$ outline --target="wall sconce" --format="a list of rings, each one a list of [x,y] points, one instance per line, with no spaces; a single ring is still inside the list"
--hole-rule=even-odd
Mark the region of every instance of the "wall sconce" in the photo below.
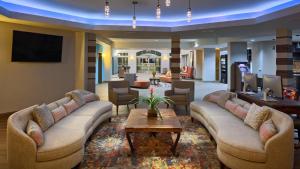
[[[134,56],[130,56],[129,59],[130,60],[134,60]]]

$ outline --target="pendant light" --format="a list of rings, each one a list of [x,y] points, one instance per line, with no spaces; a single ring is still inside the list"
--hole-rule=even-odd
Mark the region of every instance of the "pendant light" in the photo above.
[[[105,1],[104,13],[105,17],[109,17],[110,13],[110,8],[108,0]]]
[[[166,0],[165,3],[165,4],[168,8],[171,4],[171,0]]]
[[[136,1],[134,1],[132,2],[134,10],[133,14],[132,27],[134,29],[136,29],[136,18],[135,9],[135,5],[139,2]]]
[[[192,18],[192,13],[191,4],[191,0],[189,0],[189,5],[187,13],[187,22],[191,22]]]
[[[157,1],[158,3],[157,2],[156,13],[156,18],[159,19],[160,19],[161,15],[161,11],[160,2],[159,0]]]

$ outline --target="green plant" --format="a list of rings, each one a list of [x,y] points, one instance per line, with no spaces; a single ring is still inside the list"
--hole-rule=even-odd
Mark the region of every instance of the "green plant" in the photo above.
[[[135,104],[141,103],[145,103],[148,107],[148,113],[151,112],[156,113],[162,120],[162,116],[158,108],[158,106],[160,103],[164,103],[169,105],[174,103],[170,98],[165,96],[163,97],[156,96],[152,93],[154,93],[154,89],[152,88],[150,88],[150,96],[148,97],[141,96],[137,99],[134,100]]]

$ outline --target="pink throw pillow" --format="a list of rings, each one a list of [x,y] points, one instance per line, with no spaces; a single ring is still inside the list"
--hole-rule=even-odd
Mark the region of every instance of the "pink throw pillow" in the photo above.
[[[231,112],[234,112],[235,110],[239,105],[229,100],[227,100],[225,104],[225,108]]]
[[[44,137],[43,132],[40,127],[37,123],[31,120],[29,120],[27,126],[26,131],[27,135],[33,139],[37,145],[38,146],[40,146],[44,144]]]
[[[53,110],[52,109],[52,113],[55,123],[57,122],[66,116],[67,116],[67,112],[63,106],[59,106],[59,107]]]
[[[91,93],[83,96],[86,102],[86,103],[94,101],[99,100],[99,97],[95,94],[93,93]]]
[[[76,101],[72,99],[71,101],[63,105],[67,113],[68,114],[69,114],[80,107]]]
[[[217,103],[220,98],[220,96],[214,95],[209,95],[208,98],[209,103],[210,102]]]
[[[238,117],[243,120],[246,118],[248,111],[244,108],[238,105],[234,110],[232,113]]]
[[[268,140],[278,132],[271,119],[270,119],[266,121],[260,126],[259,130],[259,134],[260,138],[263,143],[266,143],[267,141]]]

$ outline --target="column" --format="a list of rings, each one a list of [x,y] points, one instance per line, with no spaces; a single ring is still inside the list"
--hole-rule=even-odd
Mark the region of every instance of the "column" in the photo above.
[[[86,33],[86,40],[87,44],[86,48],[87,50],[86,54],[87,62],[87,76],[85,76],[86,84],[86,88],[88,91],[95,92],[95,88],[96,82],[95,83],[96,71],[96,56],[97,58],[96,51],[96,34],[92,33]],[[101,73],[100,71],[99,73]]]
[[[293,86],[295,85],[295,81],[293,75],[293,62],[292,43],[292,34],[291,30],[285,29],[277,29],[276,32],[276,75],[282,77],[282,80],[283,86]]]
[[[228,80],[228,88],[233,91],[234,90],[236,89],[236,85],[235,81],[233,84],[234,78],[235,77],[231,77],[231,67],[234,62],[247,62],[247,42],[229,42],[228,45],[228,76],[227,74]]]
[[[203,69],[203,75],[202,77],[203,81],[215,81],[216,79],[216,52],[215,48],[205,48],[203,49],[204,53]]]
[[[180,38],[178,37],[172,37],[171,48],[171,54],[170,63],[170,67],[172,74],[172,79],[179,79],[180,77]]]

